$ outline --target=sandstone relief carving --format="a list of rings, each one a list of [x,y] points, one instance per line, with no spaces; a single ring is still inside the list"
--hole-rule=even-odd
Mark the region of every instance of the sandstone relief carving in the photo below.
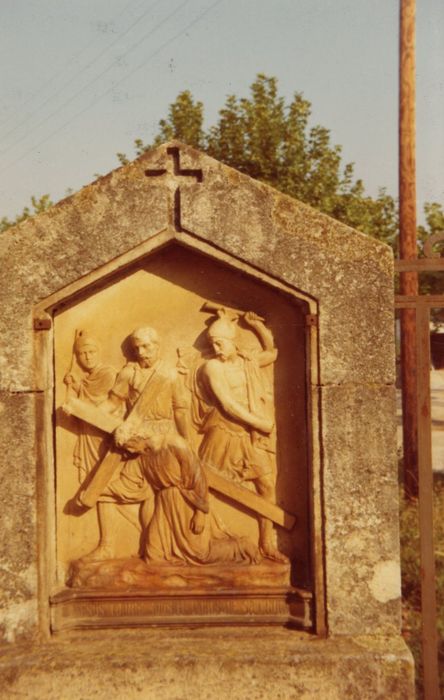
[[[245,313],[207,303],[201,309],[210,314],[208,327],[202,331],[207,341],[207,352],[200,352],[192,346],[178,350],[179,360],[175,369],[162,359],[161,340],[155,328],[143,325],[132,332],[128,341],[132,356],[119,372],[99,362],[101,344],[86,331],[76,332],[72,365],[64,378],[67,390],[63,412],[80,420],[73,458],[81,483],[71,502],[71,510],[79,517],[96,506],[100,533],[98,545],[70,563],[69,583],[74,586],[113,586],[117,580],[128,583],[147,580],[148,570],[153,567],[252,564],[264,561],[289,568],[288,558],[277,549],[274,524],[291,531],[295,517],[275,504],[276,454],[275,410],[273,392],[273,366],[279,353],[264,319],[252,311]],[[115,511],[130,505],[139,507],[139,515],[133,521],[140,532],[140,558],[123,561],[115,552],[116,528]],[[244,534],[231,532],[212,506],[210,489],[259,520],[259,541]],[[254,351],[242,348],[237,338],[240,325],[257,338],[260,347]],[[82,372],[80,379],[74,371],[74,362]]]
[[[64,378],[64,382],[66,386],[66,404],[74,396],[93,406],[98,406],[105,400],[114,384],[116,376],[116,371],[113,367],[103,364],[100,360],[100,344],[90,333],[81,330],[76,331],[70,367]],[[107,452],[109,440],[102,430],[87,422],[81,421],[79,427],[78,436],[74,450],[73,459],[74,464],[78,471],[78,479],[81,484],[91,471],[102,459]]]
[[[246,353],[236,344],[238,315],[231,315],[221,306],[207,331],[214,357],[205,361],[200,369],[197,380],[197,394],[201,402],[202,419],[200,428],[203,438],[199,448],[199,455],[203,463],[215,471],[225,475],[229,479],[239,482],[251,481],[262,498],[267,502],[275,503],[274,484],[276,472],[275,449],[275,424],[272,376],[268,370],[278,357],[272,336],[261,318],[251,311],[242,315],[243,322],[256,333],[263,349],[255,353]],[[283,563],[286,559],[273,544],[271,519],[262,516],[259,520],[260,537],[259,542],[261,555]]]

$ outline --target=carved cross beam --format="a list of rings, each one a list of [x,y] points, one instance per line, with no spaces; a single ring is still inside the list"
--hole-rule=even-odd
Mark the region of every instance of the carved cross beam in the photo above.
[[[269,519],[278,525],[288,530],[292,529],[296,520],[295,516],[253,492],[221,476],[209,468],[205,468],[208,484],[211,489],[246,507],[250,510]],[[96,503],[104,489],[115,475],[121,463],[122,455],[112,448],[105,456],[91,479],[80,495],[80,502],[87,507],[93,507]],[[65,406],[70,414],[108,433],[113,432],[121,423],[120,419],[105,413],[99,408],[73,396]]]
[[[184,230],[181,223],[181,193],[180,186],[183,178],[194,178],[194,182],[201,183],[203,180],[203,174],[201,169],[186,169],[181,167],[180,160],[180,152],[178,147],[167,147],[167,153],[171,158],[166,169],[149,169],[145,170],[146,177],[163,178],[167,178],[168,183],[171,187],[173,193],[170,202],[170,224],[179,232]]]

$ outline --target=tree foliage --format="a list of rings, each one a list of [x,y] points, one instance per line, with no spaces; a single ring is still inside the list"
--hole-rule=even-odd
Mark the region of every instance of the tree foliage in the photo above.
[[[421,249],[425,241],[429,236],[439,233],[444,233],[444,211],[442,205],[435,203],[426,203],[424,209],[426,224],[418,227],[418,241]],[[444,281],[442,272],[429,272],[420,276],[420,290],[422,294],[426,293],[433,294],[442,294],[444,291]],[[444,323],[444,309],[439,310],[435,309],[432,312],[432,318],[437,328],[442,328]],[[440,242],[441,250],[444,243]]]
[[[4,231],[10,227],[19,223],[30,217],[37,215],[45,211],[53,205],[49,194],[45,194],[38,198],[34,196],[31,197],[31,204],[32,208],[25,206],[22,212],[16,216],[14,220],[10,220],[6,217],[3,217],[0,221],[0,232]]]
[[[423,243],[429,236],[440,232],[444,233],[444,213],[443,206],[437,203],[425,203],[424,210],[427,225],[418,227],[418,237],[420,242]]]
[[[249,97],[228,96],[215,124],[204,129],[204,104],[195,100],[189,90],[182,91],[170,106],[166,117],[159,122],[159,131],[152,143],[145,143],[141,137],[134,142],[136,156],[165,141],[177,139],[206,152],[213,157],[312,206],[354,228],[388,243],[395,248],[398,229],[397,201],[382,187],[375,198],[367,194],[362,180],[355,179],[353,163],[343,164],[341,146],[332,144],[329,129],[319,125],[311,125],[311,104],[297,91],[288,103],[278,94],[278,79],[259,74],[251,86]],[[441,205],[431,202],[425,206],[426,225],[418,228],[419,243],[429,234],[444,228],[444,214]],[[31,197],[32,208],[27,207],[12,221],[5,217],[0,220],[0,232],[53,205],[48,194],[39,198]],[[431,291],[438,291],[439,280],[431,275],[424,282]],[[130,161],[124,153],[118,153],[117,156],[122,165]]]
[[[311,104],[299,93],[295,93],[288,105],[278,93],[277,79],[259,74],[251,87],[249,97],[228,96],[219,114],[217,123],[204,130],[204,104],[195,100],[189,91],[183,91],[169,107],[168,116],[159,122],[159,132],[152,144],[145,144],[140,138],[135,141],[135,149],[137,155],[167,140],[177,139],[207,152],[211,156],[316,208],[363,232],[390,243],[394,241],[397,231],[397,209],[395,200],[382,188],[375,199],[366,194],[362,180],[355,180],[353,164],[341,165],[341,146],[332,144],[329,130],[322,126],[310,126]],[[128,162],[125,155],[117,154],[121,162]]]
[[[419,527],[418,500],[408,498],[401,491],[400,496],[400,532],[403,610],[403,635],[415,658],[417,688],[419,697],[423,697],[423,672],[421,648],[421,569],[419,557],[420,546],[419,537]],[[442,593],[444,589],[444,482],[437,473],[434,480],[433,499],[435,556],[436,560],[437,618],[440,679],[441,692],[444,693],[444,597]]]

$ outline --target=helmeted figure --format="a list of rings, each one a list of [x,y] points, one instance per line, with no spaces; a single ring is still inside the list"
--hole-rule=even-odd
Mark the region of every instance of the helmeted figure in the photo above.
[[[274,502],[275,461],[274,408],[271,378],[267,370],[276,360],[277,354],[272,335],[258,316],[250,311],[243,316],[244,322],[255,332],[263,348],[255,352],[242,352],[236,343],[237,323],[222,308],[208,330],[208,337],[215,356],[203,363],[197,374],[197,384],[201,402],[201,431],[204,435],[199,450],[199,456],[204,464],[236,481],[252,481],[258,493],[268,500]],[[287,559],[277,550],[273,543],[272,522],[262,516],[259,521],[261,551],[266,557],[283,562]]]

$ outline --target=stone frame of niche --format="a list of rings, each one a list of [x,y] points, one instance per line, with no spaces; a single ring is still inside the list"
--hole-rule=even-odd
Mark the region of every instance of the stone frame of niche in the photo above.
[[[305,347],[306,351],[306,415],[308,452],[309,522],[308,531],[313,602],[311,614],[311,632],[323,637],[327,634],[326,615],[324,550],[324,523],[322,503],[322,481],[320,411],[318,392],[319,386],[319,357],[317,319],[319,311],[318,302],[314,297],[264,272],[250,264],[186,232],[179,232],[169,225],[146,241],[49,296],[34,307],[34,368],[40,385],[47,388],[36,397],[38,551],[39,584],[38,589],[39,624],[42,636],[51,637],[52,631],[50,599],[55,587],[56,557],[56,513],[54,396],[55,374],[53,357],[54,345],[53,315],[72,303],[105,286],[151,255],[171,245],[180,246],[226,265],[230,268],[285,294],[289,298],[305,303],[309,310],[306,319]],[[232,625],[243,625],[240,617]],[[218,624],[209,619],[208,624]],[[179,616],[176,623],[182,624]],[[93,625],[84,625],[91,630]],[[152,624],[160,624],[153,619]],[[143,627],[151,623],[143,622]]]

